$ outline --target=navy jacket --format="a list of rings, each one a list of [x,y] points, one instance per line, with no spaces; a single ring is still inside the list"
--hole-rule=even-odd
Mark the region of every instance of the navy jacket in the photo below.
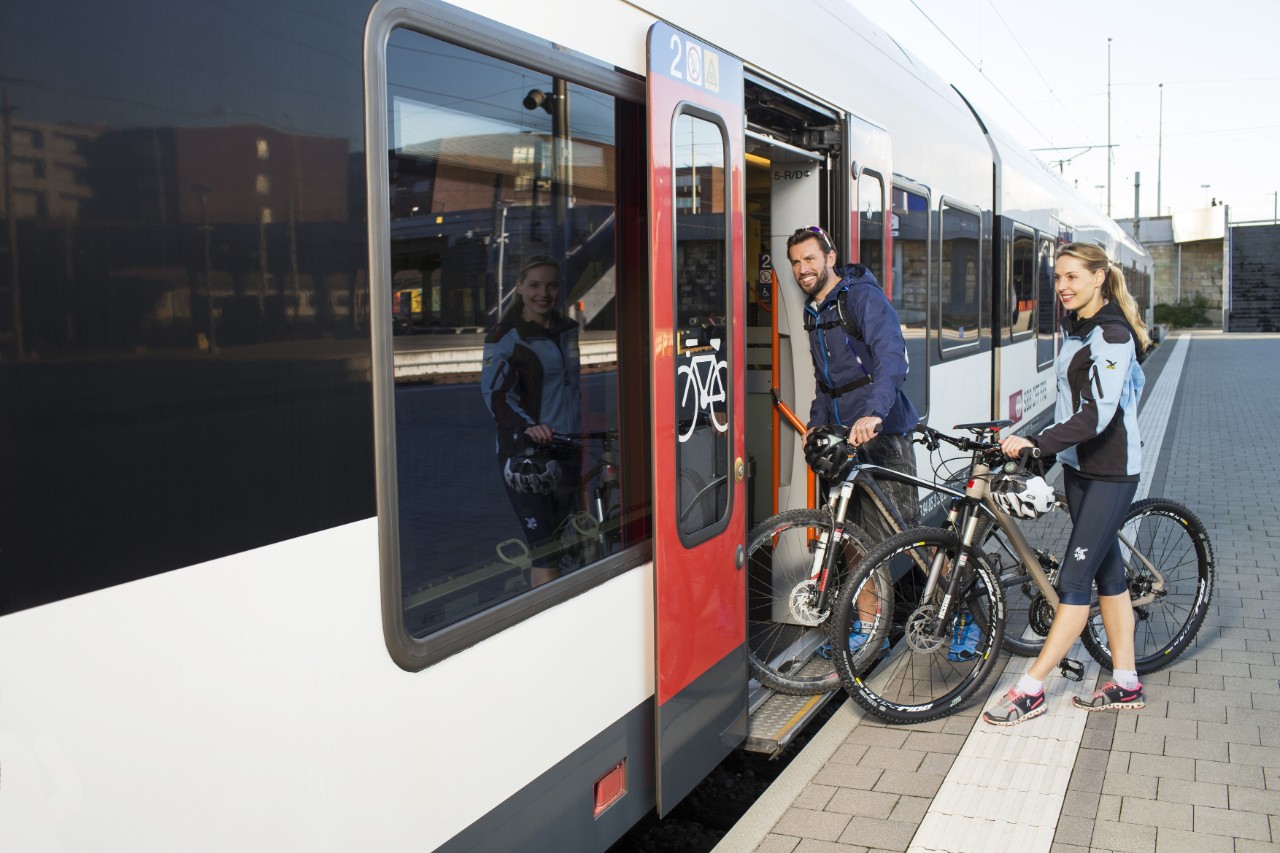
[[[1119,481],[1137,481],[1142,469],[1141,443],[1136,412],[1146,379],[1137,359],[1137,340],[1119,308],[1109,302],[1089,319],[1077,320],[1073,312],[1064,320],[1062,345],[1057,357],[1057,398],[1054,423],[1033,440],[1045,451],[1058,454],[1059,460],[1088,478]]]
[[[809,427],[827,424],[850,426],[861,417],[875,415],[883,419],[882,434],[907,434],[919,421],[916,411],[902,389],[909,367],[898,315],[871,273],[863,265],[855,264],[836,269],[842,280],[820,305],[806,301],[805,310],[817,387],[808,422]],[[840,320],[837,300],[844,300],[845,311],[862,338],[848,335]],[[868,375],[871,381],[847,391],[840,390]]]

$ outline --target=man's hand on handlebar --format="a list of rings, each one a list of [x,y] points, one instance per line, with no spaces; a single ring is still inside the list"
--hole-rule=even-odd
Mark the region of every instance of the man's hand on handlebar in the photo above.
[[[554,436],[554,431],[547,424],[537,424],[524,429],[524,436],[530,441],[536,444],[544,444],[550,442]]]
[[[868,442],[879,433],[883,420],[875,415],[862,417],[854,423],[849,432],[849,439],[856,446]]]

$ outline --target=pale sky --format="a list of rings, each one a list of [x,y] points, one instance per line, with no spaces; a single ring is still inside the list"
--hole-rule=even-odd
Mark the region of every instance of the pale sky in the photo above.
[[[1111,142],[1111,215],[1125,219],[1134,213],[1134,172],[1140,173],[1140,213],[1156,216],[1158,183],[1162,213],[1204,207],[1215,198],[1230,205],[1230,221],[1273,220],[1280,181],[1280,3],[1275,0],[1165,0],[1159,3],[1130,0],[848,0],[964,95],[1030,149],[1059,147],[1067,150],[1035,152],[1056,169],[1064,158],[1063,176],[1104,211],[1107,200],[1108,37],[1110,43]],[[1163,84],[1163,123],[1159,83]]]

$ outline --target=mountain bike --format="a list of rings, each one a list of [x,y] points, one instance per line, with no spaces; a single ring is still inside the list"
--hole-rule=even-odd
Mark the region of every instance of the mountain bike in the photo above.
[[[1056,563],[1032,547],[1016,522],[992,499],[992,477],[1020,472],[1028,461],[1006,461],[993,435],[1009,421],[962,425],[976,436],[963,440],[973,455],[969,482],[963,496],[952,506],[955,522],[949,529],[919,528],[893,536],[868,552],[842,587],[826,627],[832,637],[850,631],[856,619],[867,628],[866,606],[855,602],[874,595],[875,607],[866,645],[890,646],[870,669],[865,659],[837,646],[835,664],[847,693],[872,715],[893,723],[920,722],[950,715],[972,702],[994,667],[1009,616],[1004,590],[1030,583],[1035,589],[1029,621],[1034,634],[1044,637],[1059,600],[1055,588]],[[1203,524],[1185,505],[1157,497],[1134,502],[1118,535],[1135,614],[1135,648],[1140,675],[1167,667],[1191,644],[1208,611],[1215,573],[1212,547]],[[1089,620],[1081,636],[1084,647],[1105,670],[1113,667],[1095,596]],[[979,540],[981,528],[993,518],[1021,566],[1017,572],[998,564]],[[972,656],[962,661],[947,653],[955,637],[970,624],[976,625]],[[1064,672],[1083,673],[1080,664],[1064,660]]]
[[[852,502],[861,498],[891,532],[899,532],[909,527],[881,486],[881,479],[903,481],[953,499],[963,498],[963,492],[941,481],[924,479],[865,462],[860,457],[844,480],[830,488],[826,505],[817,509],[795,509],[781,512],[759,523],[748,536],[747,558],[748,614],[748,656],[753,675],[763,684],[780,692],[796,695],[814,695],[840,689],[840,677],[831,658],[827,633],[824,628],[842,580],[873,543],[864,530],[847,519]],[[922,425],[917,427],[914,441],[935,448],[944,442],[963,449],[963,441]],[[1005,547],[1000,530],[991,518],[980,541],[994,551]],[[876,650],[869,647],[857,657],[857,666],[870,664]]]

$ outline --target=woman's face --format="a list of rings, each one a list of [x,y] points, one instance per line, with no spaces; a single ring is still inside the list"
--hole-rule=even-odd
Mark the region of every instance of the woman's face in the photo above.
[[[1057,259],[1055,267],[1055,287],[1065,310],[1077,312],[1077,316],[1084,318],[1092,316],[1103,304],[1102,286],[1106,275],[1103,271],[1091,272],[1082,260],[1073,256],[1063,255]]]
[[[555,309],[559,292],[558,273],[557,268],[547,265],[540,265],[527,270],[516,286],[523,302],[523,320],[545,323]]]

